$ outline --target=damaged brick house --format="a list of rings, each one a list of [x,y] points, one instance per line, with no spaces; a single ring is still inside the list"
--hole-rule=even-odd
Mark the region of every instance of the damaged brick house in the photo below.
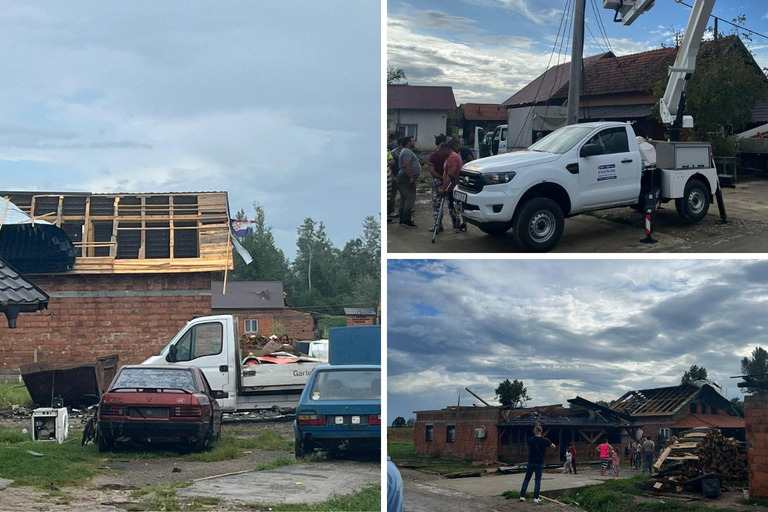
[[[213,314],[213,280],[233,268],[228,199],[226,192],[120,194],[1,192],[0,197],[7,197],[31,220],[12,229],[5,225],[0,233],[0,254],[27,275],[51,296],[49,308],[43,315],[30,315],[29,321],[0,338],[0,370],[16,370],[23,364],[45,361],[57,364],[70,364],[95,361],[98,357],[118,353],[122,364],[137,363],[157,352],[192,317]],[[269,322],[263,317],[260,324],[265,328]]]
[[[558,404],[527,408],[490,407],[450,407],[441,410],[417,411],[414,433],[414,452],[424,456],[439,455],[446,457],[481,460],[497,460],[507,462],[525,461],[527,457],[526,440],[533,435],[533,427],[540,424],[544,430],[543,434],[556,445],[557,449],[547,450],[545,463],[559,463],[564,457],[564,449],[574,441],[577,452],[577,460],[588,460],[594,458],[595,449],[605,436],[610,442],[619,443],[630,423],[623,415],[610,411],[598,412],[576,405],[568,409]]]
[[[745,424],[743,419],[730,401],[722,395],[717,385],[705,380],[696,380],[692,384],[632,391],[628,392],[610,404],[611,409],[630,416],[636,424],[642,425],[643,433],[660,442],[667,440],[683,431],[696,427],[710,427],[719,428],[726,437],[732,437],[743,441],[745,437]]]
[[[596,448],[604,438],[621,450],[640,434],[649,435],[660,445],[671,436],[695,427],[719,427],[725,436],[744,440],[744,421],[730,402],[719,391],[715,385],[707,381],[696,381],[689,385],[630,391],[607,407],[579,397],[567,400],[572,407],[566,408],[559,404],[525,408],[489,407],[450,407],[441,410],[417,411],[414,433],[414,450],[418,455],[513,462],[524,461],[527,457],[526,440],[533,435],[533,426],[543,426],[545,436],[557,446],[557,450],[548,450],[545,462],[554,464],[563,460],[565,447],[574,441],[577,452],[577,460],[591,460],[596,458]]]

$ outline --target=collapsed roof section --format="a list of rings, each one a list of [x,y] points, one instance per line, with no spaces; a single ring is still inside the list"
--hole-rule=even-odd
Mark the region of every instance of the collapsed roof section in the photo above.
[[[203,272],[233,269],[233,260],[230,239],[228,201],[226,192],[118,194],[15,192],[0,192],[0,196],[7,197],[18,207],[18,211],[28,216],[36,229],[43,224],[56,228],[70,240],[73,262],[68,268],[50,265],[55,250],[35,258],[23,272],[28,273],[56,273],[63,272],[85,274]],[[0,255],[7,254],[26,258],[31,248],[19,245],[22,235],[17,234],[0,247]]]
[[[729,400],[722,395],[712,383],[697,381],[691,384],[633,391],[628,392],[611,404],[611,409],[621,413],[625,413],[634,417],[655,416],[673,416],[694,400],[717,408],[738,415]]]

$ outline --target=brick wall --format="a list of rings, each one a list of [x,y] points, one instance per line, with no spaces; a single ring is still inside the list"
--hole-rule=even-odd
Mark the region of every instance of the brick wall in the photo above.
[[[212,314],[229,314],[237,316],[239,321],[239,331],[242,335],[245,331],[244,324],[245,319],[258,319],[259,334],[267,337],[275,333],[273,331],[276,323],[282,324],[290,341],[300,340],[311,340],[315,339],[313,326],[313,320],[311,314],[299,311],[278,309],[242,310],[233,310],[215,309]]]
[[[431,411],[418,411],[414,431],[414,452],[423,455],[439,455],[450,458],[462,458],[480,460],[497,459],[499,445],[497,424],[500,418],[499,408],[489,408]],[[485,427],[486,437],[482,439],[474,438],[474,429]],[[447,442],[448,427],[453,427],[455,434],[453,443]],[[432,426],[433,441],[426,441],[427,426]]]
[[[157,352],[191,317],[211,314],[210,273],[180,273],[176,274],[136,274],[28,276],[34,283],[51,296],[48,309],[42,312],[20,315],[17,328],[12,330],[0,324],[0,370],[18,369],[19,365],[39,361],[46,361],[56,365],[92,362],[99,356],[118,353],[120,364],[138,363]]]
[[[751,497],[768,498],[768,395],[753,395],[745,397],[745,418],[748,466],[749,491]]]

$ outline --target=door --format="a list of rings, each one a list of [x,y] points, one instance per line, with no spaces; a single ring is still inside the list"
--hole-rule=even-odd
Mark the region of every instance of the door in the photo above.
[[[500,138],[498,150],[498,154],[503,154],[508,152],[508,144],[507,137],[508,133],[508,128],[506,125],[502,125],[500,132]]]
[[[593,136],[579,149],[580,153],[578,169],[581,194],[581,204],[585,207],[597,207],[632,203],[638,199],[640,187],[640,170],[641,163],[637,154],[629,151],[628,135],[625,127],[614,127],[604,129]],[[589,156],[583,156],[585,145],[597,145],[600,149],[600,154]]]
[[[224,391],[230,395],[227,399],[219,399],[220,406],[226,409],[230,401],[234,408],[236,394],[234,378],[229,375],[234,374],[235,368],[231,368],[229,351],[233,349],[226,341],[224,323],[217,321],[192,324],[169,349],[169,362],[179,365],[188,366],[196,366],[202,370],[212,389]]]
[[[481,127],[474,127],[474,142],[473,147],[474,153],[478,159],[487,156],[488,156],[487,145],[485,141],[486,134],[484,129]]]

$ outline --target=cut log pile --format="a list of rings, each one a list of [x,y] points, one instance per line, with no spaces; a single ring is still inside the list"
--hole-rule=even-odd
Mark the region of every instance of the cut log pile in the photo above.
[[[658,490],[673,490],[680,492],[685,488],[697,486],[704,475],[717,475],[722,482],[747,481],[747,467],[746,444],[731,438],[725,438],[717,428],[697,428],[681,433],[678,442],[665,449],[654,465],[656,482],[654,488]]]

